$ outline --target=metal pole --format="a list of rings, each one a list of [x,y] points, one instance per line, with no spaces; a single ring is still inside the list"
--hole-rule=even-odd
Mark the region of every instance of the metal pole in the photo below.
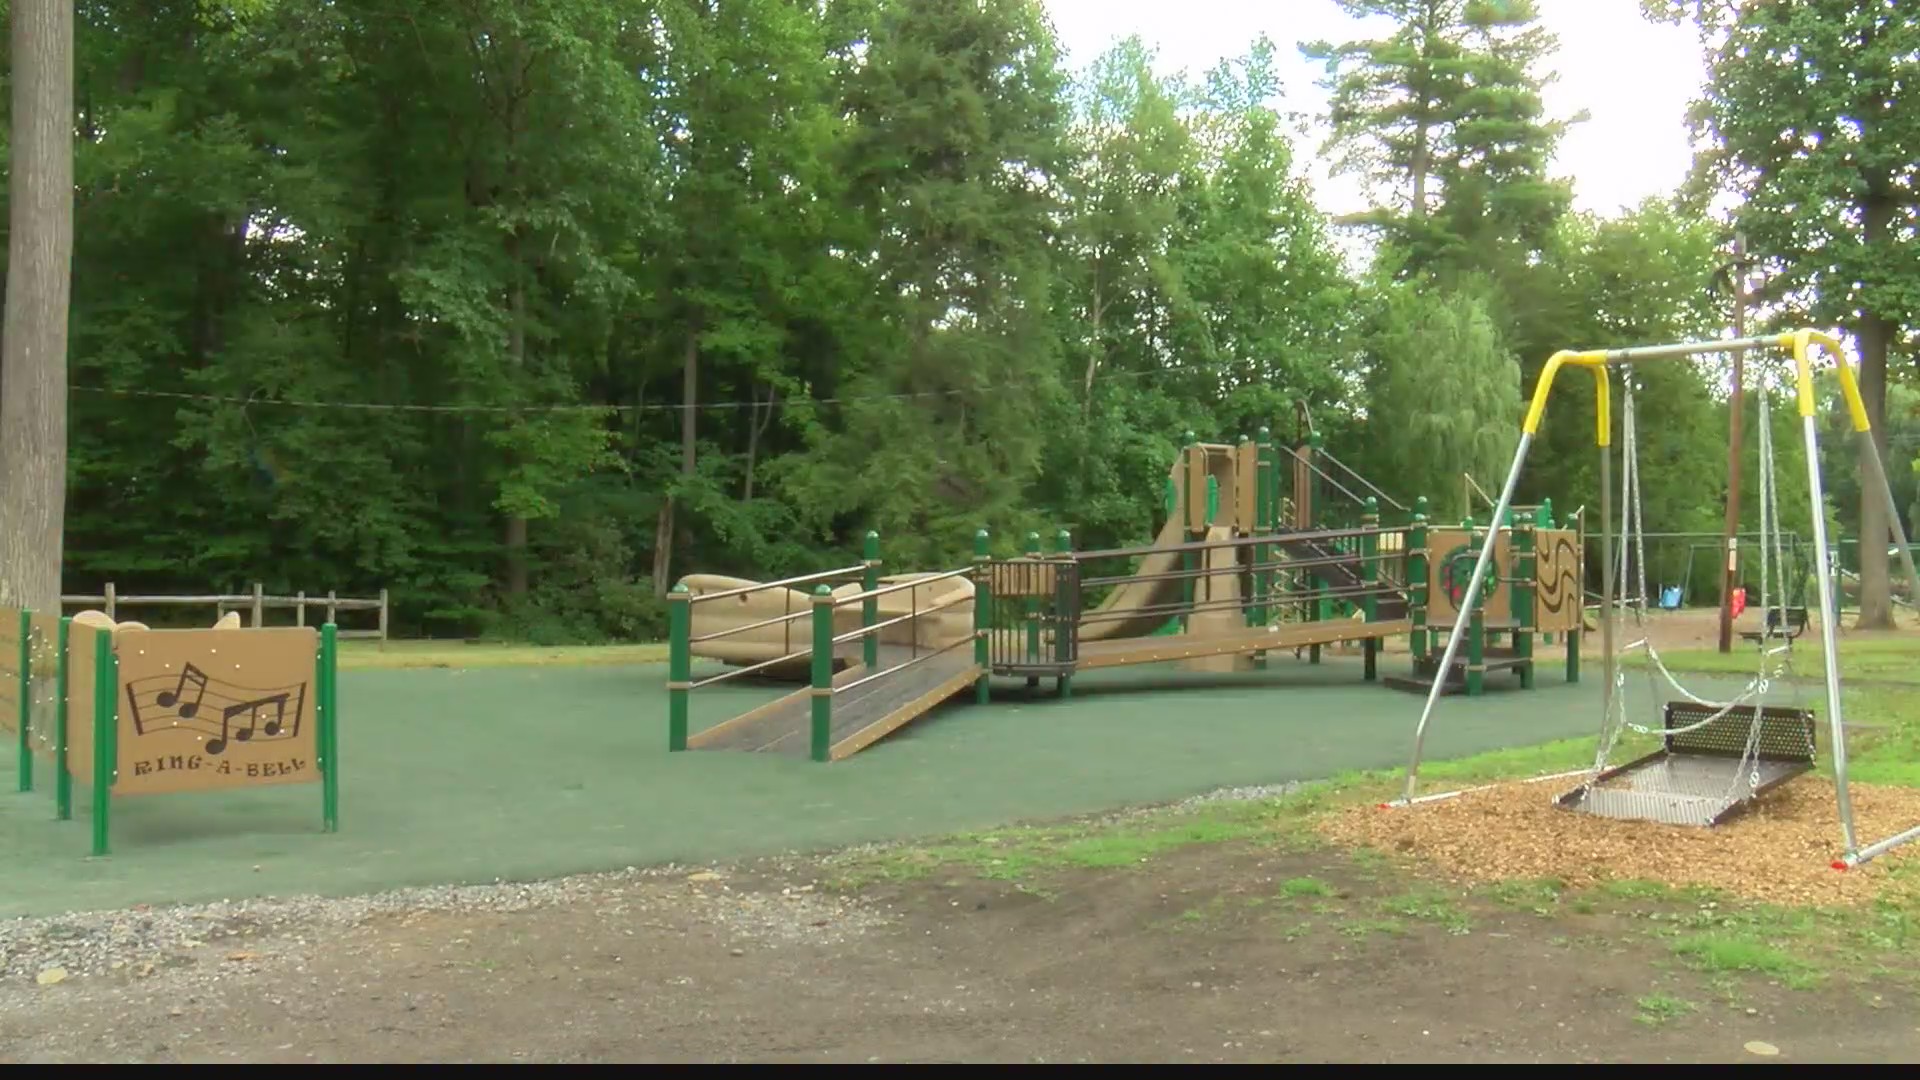
[[[1604,749],[1604,734],[1612,719],[1612,707],[1616,681],[1613,618],[1616,586],[1612,523],[1611,466],[1609,447],[1604,445],[1599,448],[1600,462],[1599,472],[1603,583],[1600,613],[1600,628],[1603,655],[1602,744]]]
[[[1456,616],[1416,728],[1414,747],[1408,769],[1403,801],[1413,799],[1426,731],[1465,632],[1469,618],[1489,570],[1495,545],[1490,538],[1481,548],[1467,589],[1456,612]],[[1495,510],[1495,521],[1501,520],[1511,505],[1532,439],[1532,434],[1523,432],[1517,445],[1515,455]]]
[[[1827,555],[1827,538],[1822,480],[1819,467],[1816,422],[1814,416],[1803,416],[1802,423],[1806,452],[1816,560],[1816,570],[1822,643],[1826,657],[1825,682],[1837,803],[1844,843],[1844,857],[1849,863],[1858,856],[1847,772],[1848,768],[1839,678],[1839,657],[1833,604],[1833,585]]]
[[[1723,565],[1718,628],[1718,651],[1724,654],[1732,652],[1732,596],[1736,580],[1736,538],[1739,526],[1742,446],[1744,350],[1732,353],[1733,366],[1729,424],[1728,487],[1725,516]],[[1746,277],[1744,239],[1737,233],[1734,239],[1734,277],[1733,329],[1736,337],[1745,337],[1745,299]]]

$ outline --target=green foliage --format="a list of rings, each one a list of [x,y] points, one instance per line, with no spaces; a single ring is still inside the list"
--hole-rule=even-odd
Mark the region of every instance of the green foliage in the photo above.
[[[1567,189],[1546,172],[1561,125],[1541,112],[1537,61],[1549,44],[1526,2],[1342,0],[1347,11],[1395,20],[1381,39],[1313,50],[1333,65],[1337,146],[1384,187],[1380,263],[1355,276],[1304,182],[1271,41],[1195,77],[1162,75],[1140,41],[1123,42],[1079,74],[1063,72],[1039,1],[533,0],[198,1],[79,7],[68,588],[190,593],[262,582],[273,592],[394,593],[397,631],[568,643],[659,634],[658,588],[693,570],[765,578],[841,565],[873,527],[892,569],[951,568],[983,524],[1009,550],[1028,529],[1070,528],[1086,547],[1148,540],[1182,431],[1223,442],[1266,426],[1291,442],[1295,402],[1306,404],[1329,449],[1403,497],[1452,493],[1460,471],[1497,476],[1510,450],[1523,389],[1550,348],[1712,332],[1714,237],[1664,205],[1608,222],[1566,218]],[[1646,488],[1665,529],[1713,516],[1724,418],[1706,380],[1679,368],[1648,383]],[[1555,413],[1529,485],[1573,506],[1592,494],[1575,385]],[[671,499],[670,552],[655,530]]]

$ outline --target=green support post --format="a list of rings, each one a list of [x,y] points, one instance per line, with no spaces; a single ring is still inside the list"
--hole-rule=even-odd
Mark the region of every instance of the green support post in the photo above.
[[[1554,529],[1552,505],[1550,498],[1545,498],[1535,513],[1535,523],[1538,529]],[[1550,646],[1554,643],[1552,632],[1545,632],[1540,635],[1541,643]],[[1536,567],[1537,565],[1537,545],[1536,541]]]
[[[92,855],[105,856],[109,853],[111,787],[114,780],[117,760],[117,659],[113,651],[112,632],[96,631],[94,635],[95,655],[93,708],[92,781],[91,797],[92,815]]]
[[[691,593],[685,583],[675,585],[668,595],[669,633],[669,666],[667,687],[669,695],[669,752],[685,751],[687,747],[691,682]]]
[[[32,612],[22,609],[19,613],[18,675],[16,724],[18,740],[18,791],[29,792],[33,790],[33,758],[30,734],[32,711],[31,643],[32,627]]]
[[[862,637],[862,663],[868,671],[878,670],[879,664],[878,655],[879,635],[874,628],[878,622],[879,600],[872,593],[879,588],[881,567],[880,538],[877,531],[869,530],[863,540],[863,591],[869,594],[862,601],[862,625],[865,632]],[[918,626],[909,627],[911,633],[918,635]]]
[[[318,715],[317,740],[320,758],[323,810],[323,832],[337,832],[339,827],[339,789],[340,777],[339,734],[340,716],[337,681],[338,629],[336,623],[328,622],[321,627],[316,676]]]
[[[1466,694],[1470,697],[1481,696],[1484,691],[1485,651],[1484,596],[1477,598],[1470,614],[1467,639],[1468,652],[1465,679]]]
[[[1407,540],[1409,611],[1411,626],[1409,645],[1410,653],[1416,664],[1427,656],[1429,639],[1426,618],[1429,597],[1430,555],[1428,550],[1427,499],[1422,495],[1416,499]]]
[[[1535,583],[1537,559],[1533,523],[1523,519],[1511,529],[1512,551],[1515,566],[1511,597],[1515,624],[1512,641],[1515,656],[1521,662],[1517,672],[1522,689],[1530,689],[1534,686],[1533,647],[1535,616]]]
[[[810,755],[814,762],[827,762],[830,758],[831,743],[834,616],[834,602],[831,589],[823,584],[816,587],[812,598],[811,621],[812,632],[811,669]]]
[[[1204,533],[1196,534],[1191,527],[1191,504],[1194,499],[1205,497],[1192,490],[1190,463],[1190,455],[1200,452],[1195,433],[1189,430],[1183,436],[1184,448],[1180,461],[1182,504],[1179,509],[1183,535],[1188,543],[1193,543],[1204,537]],[[1196,596],[1197,552],[1184,550],[1181,559],[1182,577],[1181,581],[1183,610],[1180,616],[1181,629],[1184,633],[1190,629],[1190,611]]]
[[[1028,664],[1037,664],[1041,654],[1040,644],[1041,638],[1039,621],[1040,615],[1040,599],[1030,593],[1022,598],[1022,612],[1025,629],[1025,653]],[[1032,572],[1037,576],[1042,555],[1042,543],[1040,533],[1031,530],[1025,537],[1024,554],[1035,563]],[[1030,675],[1026,679],[1027,688],[1037,688],[1040,682],[1038,675]]]
[[[1308,503],[1311,514],[1306,523],[1309,528],[1332,523],[1320,505],[1321,501],[1318,497],[1320,486],[1315,478],[1318,474],[1309,469],[1307,480],[1309,495]],[[1312,617],[1318,621],[1325,621],[1334,617],[1334,602],[1325,595],[1326,578],[1321,577],[1321,587],[1315,589],[1312,604]],[[1309,464],[1314,463],[1319,456],[1323,443],[1322,437],[1316,430],[1308,434]],[[1322,647],[1316,644],[1309,647],[1309,662],[1313,664],[1321,663]],[[1310,572],[1309,579],[1321,576]]]
[[[979,672],[975,685],[976,702],[983,705],[990,703],[991,663],[989,649],[989,638],[993,623],[993,599],[990,575],[990,533],[983,528],[976,531],[974,539],[975,589],[974,607],[975,623],[974,657]]]
[[[1061,672],[1056,678],[1056,692],[1061,699],[1071,698],[1072,680],[1071,669],[1064,666],[1071,658],[1068,654],[1070,638],[1068,631],[1068,618],[1077,618],[1077,606],[1070,591],[1077,589],[1077,577],[1055,573],[1055,661],[1062,665]],[[1062,560],[1070,559],[1072,552],[1072,535],[1069,530],[1062,528],[1055,534],[1055,555]]]
[[[53,743],[56,820],[72,820],[72,781],[68,760],[69,684],[69,663],[68,650],[72,617],[62,616],[58,625],[56,665],[56,680],[57,694]]]
[[[1361,601],[1367,623],[1378,622],[1378,608],[1377,597],[1373,591],[1380,581],[1379,553],[1379,514],[1377,498],[1370,496],[1366,500],[1361,524],[1367,531],[1360,535],[1361,579],[1367,590]],[[1377,654],[1379,642],[1377,638],[1369,637],[1363,640],[1363,679],[1370,682],[1377,680]]]

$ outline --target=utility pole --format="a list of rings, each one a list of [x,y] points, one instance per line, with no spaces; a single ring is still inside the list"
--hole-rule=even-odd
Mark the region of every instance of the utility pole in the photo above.
[[[1734,351],[1732,381],[1729,411],[1728,486],[1726,504],[1718,634],[1718,652],[1731,653],[1733,616],[1732,604],[1737,575],[1737,538],[1740,516],[1741,458],[1743,427],[1743,401],[1744,351]],[[1736,338],[1746,337],[1747,269],[1744,238],[1736,233],[1733,243],[1733,333]]]

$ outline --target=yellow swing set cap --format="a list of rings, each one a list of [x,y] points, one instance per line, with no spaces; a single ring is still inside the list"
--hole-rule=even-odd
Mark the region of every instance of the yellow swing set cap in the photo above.
[[[1602,448],[1610,445],[1611,416],[1608,363],[1631,362],[1773,346],[1789,350],[1795,366],[1798,411],[1802,417],[1813,417],[1816,407],[1809,347],[1819,345],[1832,356],[1852,425],[1858,433],[1871,428],[1856,376],[1837,337],[1821,331],[1804,329],[1772,336],[1728,341],[1708,341],[1607,350],[1559,351],[1549,358],[1539,378],[1523,423],[1523,433],[1530,438],[1538,432],[1556,377],[1563,367],[1585,367],[1593,372],[1596,385],[1596,444]]]

